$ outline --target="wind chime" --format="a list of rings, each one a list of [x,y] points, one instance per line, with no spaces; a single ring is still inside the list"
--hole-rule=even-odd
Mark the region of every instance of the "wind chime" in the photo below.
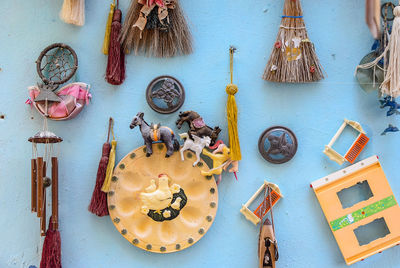
[[[186,55],[192,53],[192,37],[182,10],[180,4],[179,0],[132,0],[131,4],[122,28],[121,37],[121,42],[125,50],[132,50],[137,54],[144,54],[150,56],[167,58],[181,54]]]
[[[300,2],[300,0],[285,0],[281,24],[279,28],[278,35],[270,57],[263,75],[263,79],[274,82],[282,82],[297,83],[314,82],[324,78],[318,57],[315,52],[314,44],[309,39],[303,18],[303,14]]]
[[[31,178],[31,211],[37,214],[40,219],[40,230],[41,236],[45,236],[42,253],[40,268],[61,268],[61,241],[58,226],[58,150],[55,148],[58,143],[62,142],[62,138],[48,130],[48,126],[47,121],[52,110],[53,104],[59,104],[64,102],[68,96],[58,95],[55,92],[60,85],[68,81],[75,73],[77,69],[77,60],[75,52],[69,46],[57,43],[49,46],[43,50],[36,62],[38,74],[42,80],[43,84],[38,84],[36,94],[32,95],[34,104],[39,106],[41,114],[44,118],[43,129],[27,140],[32,143]],[[47,190],[51,185],[51,203],[52,209],[48,227],[46,230],[47,215],[46,210],[46,202]],[[51,170],[51,177],[46,176],[49,170]],[[77,95],[81,95],[83,91],[76,91]]]

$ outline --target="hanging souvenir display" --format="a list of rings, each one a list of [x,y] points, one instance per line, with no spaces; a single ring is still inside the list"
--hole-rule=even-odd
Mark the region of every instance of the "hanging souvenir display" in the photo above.
[[[106,72],[106,81],[113,85],[121,85],[125,79],[125,54],[119,39],[121,31],[122,12],[119,8],[119,0],[117,0],[117,4],[115,10],[112,12],[113,14],[112,22],[110,28],[110,33],[108,51],[108,60]],[[106,32],[107,35],[107,29]]]
[[[258,144],[258,148],[260,153],[264,159],[271,163],[276,164],[280,164],[285,163],[292,159],[296,153],[298,145],[296,136],[291,130],[285,127],[281,126],[275,126],[267,129],[263,132],[259,139]]]
[[[218,204],[218,191],[212,176],[204,177],[201,172],[207,169],[207,165],[201,158],[198,162],[191,152],[184,152],[184,162],[178,154],[173,154],[175,143],[173,134],[168,127],[150,126],[143,120],[143,113],[138,113],[132,121],[130,127],[140,126],[142,135],[145,139],[146,145],[133,150],[116,165],[110,184],[110,188],[108,192],[108,202],[110,216],[115,226],[122,236],[135,246],[150,252],[161,253],[168,253],[182,250],[191,246],[203,237],[211,226],[216,215]],[[163,141],[156,143],[152,143],[157,140]]]
[[[251,222],[256,225],[260,222],[260,227],[258,245],[259,268],[275,268],[275,264],[279,257],[277,245],[277,241],[275,236],[274,221],[272,209],[273,207],[282,196],[279,187],[275,184],[265,181],[263,184],[256,192],[240,210],[241,213]],[[262,202],[258,206],[254,212],[248,208],[261,193],[263,193]],[[267,218],[263,221],[268,212],[270,212],[271,220]]]
[[[33,105],[39,113],[53,120],[68,120],[73,118],[81,112],[84,106],[88,104],[91,97],[90,91],[90,85],[79,82],[67,84],[60,89],[58,87],[67,82],[73,77],[78,67],[78,59],[76,53],[70,46],[60,43],[56,43],[44,48],[36,62],[37,72],[43,83],[28,88],[30,99],[26,102]]]
[[[238,114],[236,102],[234,95],[238,92],[238,88],[233,82],[233,55],[236,49],[231,46],[229,50],[230,58],[230,84],[227,85],[226,90],[227,95],[228,93],[227,108],[227,112],[228,130],[229,134],[230,156],[231,161],[237,161],[241,160],[241,154],[237,123],[238,119]]]
[[[197,112],[193,111],[186,111],[184,112],[180,112],[179,114],[179,118],[176,122],[177,129],[181,129],[182,125],[186,122],[187,123],[189,127],[189,131],[188,132],[190,138],[193,134],[201,138],[207,136],[211,138],[210,146],[214,146],[218,138],[218,136],[221,131],[221,129],[217,126],[213,128],[210,127],[206,125],[203,119]]]
[[[144,119],[144,112],[139,112],[133,119],[130,125],[131,130],[138,125],[140,127],[140,131],[144,140],[146,147],[146,156],[149,157],[153,154],[152,144],[155,142],[162,142],[166,145],[167,151],[165,157],[167,158],[171,156],[174,151],[178,151],[180,147],[179,143],[175,136],[174,132],[168,127],[158,124],[154,125],[153,122],[150,126]]]
[[[47,119],[45,116],[43,130],[28,139],[32,144],[31,177],[31,211],[37,214],[40,219],[40,224],[41,236],[45,236],[42,253],[40,268],[61,268],[61,243],[60,234],[58,230],[58,160],[54,145],[58,143],[62,142],[62,138],[49,131],[47,125]],[[48,229],[46,229],[46,188],[51,187],[51,193],[52,197],[51,202],[52,209]],[[51,178],[46,175],[49,168],[51,162]],[[46,97],[44,101],[46,106],[49,101]],[[39,145],[44,148],[38,148]]]
[[[175,78],[171,76],[159,76],[152,80],[148,86],[146,92],[146,98],[147,102],[152,109],[157,112],[163,114],[169,114],[174,112],[181,108],[185,100],[185,91],[183,85]]]
[[[396,245],[400,244],[400,208],[394,196],[377,156],[372,156],[350,166],[312,182],[311,186],[316,196],[330,228],[336,240],[340,250],[347,265],[353,264],[364,259]],[[371,235],[371,230],[382,230],[374,233]]]
[[[192,53],[192,38],[185,18],[179,0],[132,0],[130,7],[123,25],[121,39],[124,49],[130,50],[131,49],[137,54],[143,54],[156,57],[171,57],[182,54],[184,55]]]
[[[263,79],[274,82],[282,82],[297,83],[314,82],[324,78],[321,66],[315,51],[314,45],[309,39],[303,18],[303,14],[300,2],[300,0],[285,0],[283,14],[276,41],[273,47],[272,52],[263,75]]]
[[[109,141],[110,133],[112,129],[113,119],[110,117],[107,137],[107,141],[103,144],[102,151],[102,155],[98,167],[95,185],[92,196],[89,206],[88,210],[92,213],[100,217],[104,216],[109,215],[108,211],[107,202],[107,197],[106,193],[102,191],[102,187],[104,183],[106,177],[110,154],[111,149],[111,145]]]
[[[60,17],[65,23],[72,24],[79,26],[83,26],[85,22],[85,0],[64,0],[60,14]]]

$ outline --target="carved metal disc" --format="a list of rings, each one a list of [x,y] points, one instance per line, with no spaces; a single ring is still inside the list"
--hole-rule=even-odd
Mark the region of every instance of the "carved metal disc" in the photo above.
[[[146,99],[150,107],[155,111],[162,114],[168,114],[172,113],[176,111],[183,105],[185,98],[185,93],[184,88],[180,82],[175,78],[171,76],[159,76],[151,81],[147,88],[146,93]]]
[[[265,160],[272,163],[277,164],[285,163],[286,162],[293,158],[296,153],[298,145],[296,136],[291,130],[285,127],[279,126],[276,126],[269,128],[263,132],[259,139],[258,145],[259,151]]]
[[[74,50],[69,46],[65,44],[59,43],[54,43],[43,50],[39,56],[36,62],[37,71],[44,84],[48,85],[59,85],[65,83],[72,78],[76,71],[78,67],[78,59],[76,54]]]

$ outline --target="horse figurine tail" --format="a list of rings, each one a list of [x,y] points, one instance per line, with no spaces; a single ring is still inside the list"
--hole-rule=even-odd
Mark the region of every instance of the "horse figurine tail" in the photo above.
[[[180,150],[180,146],[179,141],[174,137],[176,136],[173,136],[173,140],[174,144],[173,143],[174,149],[174,151],[179,151]]]

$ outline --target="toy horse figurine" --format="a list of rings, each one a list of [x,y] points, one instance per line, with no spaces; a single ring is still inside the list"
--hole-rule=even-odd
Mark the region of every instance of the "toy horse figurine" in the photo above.
[[[178,151],[180,147],[179,143],[175,136],[173,132],[170,128],[164,126],[160,126],[160,124],[155,125],[151,123],[150,127],[143,118],[144,114],[143,112],[139,112],[133,119],[130,125],[131,130],[132,129],[137,126],[140,126],[140,130],[144,140],[146,147],[146,155],[147,157],[151,156],[153,152],[152,149],[152,143],[159,141],[163,142],[167,148],[167,152],[165,157],[170,157],[174,151]]]
[[[212,153],[207,150],[203,149],[203,154],[207,156],[213,160],[213,168],[208,171],[200,171],[203,176],[219,175],[217,182],[218,185],[223,177],[221,175],[223,170],[224,172],[231,164],[231,168],[228,171],[235,174],[236,180],[237,178],[236,174],[238,171],[238,161],[232,161],[230,157],[230,150],[226,145],[221,142],[223,141],[219,141],[214,148],[217,147],[216,148]]]
[[[198,113],[197,113],[193,111],[184,111],[186,112],[180,112],[179,117],[179,118],[176,122],[177,128],[180,129],[184,122],[187,122],[190,128],[189,132],[189,136],[195,135],[199,137],[203,137],[208,136],[212,139],[210,145],[213,146],[218,138],[218,136],[221,131],[221,129],[217,126],[213,129],[205,124],[205,123]]]
[[[194,161],[193,166],[195,166],[199,163],[200,159],[200,155],[205,146],[209,147],[211,140],[211,138],[207,136],[203,138],[201,138],[195,135],[192,135],[193,139],[193,140],[189,138],[189,134],[185,133],[181,134],[179,134],[179,135],[181,139],[185,139],[183,147],[180,150],[181,158],[183,162],[184,160],[184,156],[183,152],[189,149],[195,152],[197,158],[195,162]]]

